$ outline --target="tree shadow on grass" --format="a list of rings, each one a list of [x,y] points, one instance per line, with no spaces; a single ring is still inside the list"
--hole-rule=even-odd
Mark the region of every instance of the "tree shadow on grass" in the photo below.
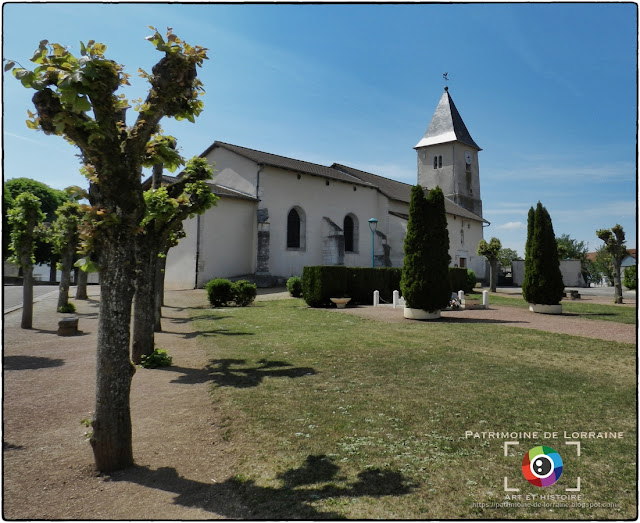
[[[32,370],[44,368],[58,367],[64,365],[64,360],[51,358],[34,356],[17,355],[15,356],[5,356],[3,359],[3,366],[4,370]]]
[[[248,388],[259,386],[266,377],[285,378],[298,378],[316,374],[315,368],[307,367],[293,367],[291,363],[280,361],[270,361],[262,359],[258,361],[259,366],[247,366],[247,361],[242,359],[220,359],[212,361],[203,369],[193,369],[173,366],[161,368],[164,370],[182,373],[182,375],[173,380],[172,383],[189,384],[197,384],[211,381],[218,387]]]
[[[356,481],[346,483],[346,478],[338,476],[340,468],[326,455],[309,455],[302,466],[285,471],[276,477],[282,482],[282,487],[265,487],[257,485],[255,481],[234,477],[220,483],[206,483],[181,477],[174,468],[165,467],[155,470],[138,466],[111,474],[108,481],[127,481],[151,488],[158,489],[177,494],[174,504],[199,508],[230,519],[268,519],[279,520],[304,519],[308,520],[327,519],[345,519],[345,515],[330,511],[325,512],[313,506],[314,502],[332,498],[341,498],[401,496],[412,492],[418,485],[404,477],[400,472],[375,468],[359,472]],[[346,486],[338,486],[335,481],[345,482]]]

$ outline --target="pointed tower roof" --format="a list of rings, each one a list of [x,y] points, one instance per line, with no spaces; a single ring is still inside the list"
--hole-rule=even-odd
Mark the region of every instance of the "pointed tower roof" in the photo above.
[[[421,140],[414,148],[454,141],[459,141],[475,148],[478,150],[482,150],[473,140],[462,119],[448,91],[446,86],[445,91],[440,100],[425,134]]]

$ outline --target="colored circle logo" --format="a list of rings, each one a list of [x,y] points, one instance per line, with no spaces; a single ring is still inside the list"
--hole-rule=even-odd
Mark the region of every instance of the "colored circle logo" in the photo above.
[[[534,486],[545,487],[552,485],[560,478],[563,468],[563,463],[559,454],[552,448],[545,446],[537,446],[528,451],[525,455],[522,462],[522,471],[526,480]]]

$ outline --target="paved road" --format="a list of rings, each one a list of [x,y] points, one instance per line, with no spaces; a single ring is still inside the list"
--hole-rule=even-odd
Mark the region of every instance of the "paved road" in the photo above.
[[[3,285],[3,312],[6,313],[22,305],[22,293],[23,291],[22,286],[14,285]],[[34,300],[45,295],[58,290],[58,285],[34,285]]]

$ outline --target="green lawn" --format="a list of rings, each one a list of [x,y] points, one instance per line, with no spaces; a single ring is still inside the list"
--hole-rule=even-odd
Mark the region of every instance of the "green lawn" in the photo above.
[[[561,302],[563,309],[563,314],[582,317],[588,319],[609,321],[627,324],[636,324],[636,308],[627,306],[590,303],[576,301],[564,300]],[[528,308],[529,304],[520,297],[507,297],[494,294],[489,294],[489,304],[515,306],[524,308]]]
[[[495,325],[431,323],[385,324],[325,310],[308,309],[302,300],[259,302],[252,307],[194,311],[194,325],[210,357],[209,373],[213,407],[226,415],[226,439],[232,441],[240,458],[233,484],[259,519],[443,519],[460,518],[627,519],[636,517],[636,389],[635,346]],[[616,508],[548,507],[480,508],[473,503],[500,503],[505,499],[504,478],[522,494],[563,495],[581,479],[581,504],[616,503]],[[541,443],[557,449],[565,463],[559,482],[546,488],[531,486],[520,473],[523,454]],[[465,432],[559,432],[559,439],[523,439],[504,456],[503,439],[465,439]],[[581,457],[577,457],[576,447],[565,445],[562,431],[623,431],[623,439],[586,439],[581,442]]]

